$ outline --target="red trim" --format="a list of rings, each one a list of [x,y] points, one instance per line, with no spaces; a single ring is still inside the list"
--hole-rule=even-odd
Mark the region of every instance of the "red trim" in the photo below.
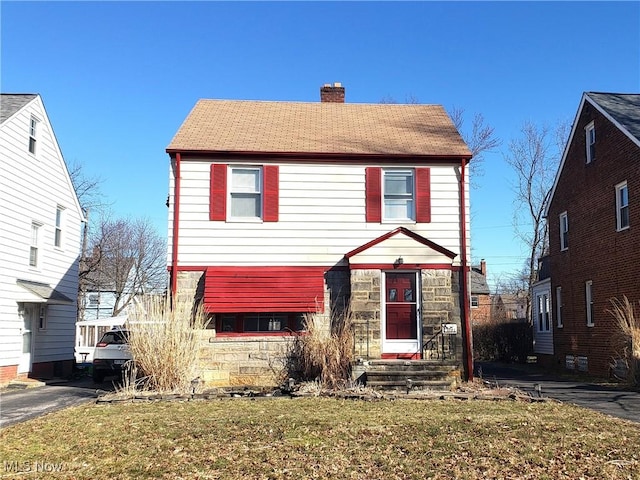
[[[462,292],[465,333],[464,338],[465,342],[466,358],[467,381],[473,381],[473,366],[472,337],[470,315],[469,272],[467,261],[467,242],[466,219],[465,182],[465,168],[466,164],[464,160],[461,163],[460,186],[460,201],[461,245],[462,255],[461,259],[462,275]]]
[[[367,167],[365,170],[365,188],[366,222],[375,223],[380,223],[382,215],[381,181],[382,173],[382,169],[379,167]]]
[[[421,353],[381,353],[381,359],[392,359],[413,360],[418,360],[422,359]]]
[[[388,264],[353,264],[349,266],[351,270],[417,270],[442,270],[459,271],[460,267],[449,264],[404,264],[400,265]]]
[[[456,254],[441,246],[404,227],[399,227],[347,253],[344,257],[348,259],[390,238],[399,233],[401,233],[430,248],[452,259],[456,257]]]
[[[179,224],[181,185],[181,154],[176,152],[175,161],[174,184],[173,224],[172,227],[172,257],[171,261],[170,290],[172,297],[176,294],[177,288],[178,256]]]
[[[210,202],[209,209],[211,221],[226,221],[227,178],[227,164],[211,164],[210,169]]]
[[[416,168],[416,222],[423,223],[427,223],[431,222],[431,206],[430,183],[430,168]]]
[[[263,266],[241,267],[208,267],[205,274],[204,302],[206,311],[210,313],[315,312],[324,312],[324,267],[311,267]]]
[[[279,167],[274,165],[263,166],[263,184],[264,194],[263,201],[264,205],[263,220],[265,222],[277,222],[279,214]]]
[[[461,155],[423,155],[383,154],[354,154],[332,153],[286,152],[225,151],[199,150],[186,150],[166,149],[167,154],[181,153],[184,158],[209,162],[213,159],[221,159],[228,161],[246,162],[250,161],[263,162],[276,160],[280,163],[290,162],[295,163],[305,162],[310,163],[347,163],[354,164],[358,163],[371,165],[372,163],[385,164],[391,160],[394,165],[400,164],[440,163],[457,165],[460,160]],[[468,162],[472,156],[462,158]]]

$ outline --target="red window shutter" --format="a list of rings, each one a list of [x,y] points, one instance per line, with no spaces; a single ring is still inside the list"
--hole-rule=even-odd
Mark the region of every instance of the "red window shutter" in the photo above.
[[[263,211],[263,222],[277,222],[279,215],[279,166],[268,165],[263,167],[263,182],[264,186]]]
[[[422,223],[427,223],[431,221],[431,208],[430,185],[430,168],[416,168],[416,221]]]
[[[382,171],[380,167],[367,167],[365,170],[365,186],[366,222],[381,222],[381,173]]]
[[[210,171],[210,221],[226,221],[227,176],[227,164],[212,164]]]

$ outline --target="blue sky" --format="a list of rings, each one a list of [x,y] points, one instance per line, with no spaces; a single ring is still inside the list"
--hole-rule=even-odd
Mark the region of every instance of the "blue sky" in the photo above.
[[[485,175],[477,180],[480,186],[471,192],[473,261],[486,258],[491,285],[521,269],[527,251],[513,235],[513,174],[502,155],[524,121],[553,125],[562,120],[573,120],[583,91],[640,92],[640,2],[148,2],[1,2],[1,88],[4,93],[41,93],[66,161],[82,163],[87,173],[103,178],[102,190],[117,216],[148,217],[166,236],[168,177],[168,157],[164,149],[198,98],[318,101],[321,84],[341,81],[346,89],[346,102],[378,103],[387,96],[402,102],[410,95],[421,102],[465,109],[468,124],[475,113],[481,113],[503,141],[502,147],[484,158]]]

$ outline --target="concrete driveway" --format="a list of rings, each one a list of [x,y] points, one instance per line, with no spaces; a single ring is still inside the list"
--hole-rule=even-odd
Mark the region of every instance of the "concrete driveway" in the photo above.
[[[555,376],[535,366],[525,365],[515,365],[485,362],[475,362],[475,375],[489,382],[495,382],[503,386],[511,386],[536,396],[536,386],[539,386],[541,396],[546,397],[598,411],[612,416],[640,423],[640,392],[625,388],[621,385],[592,383],[588,379],[582,380],[574,376],[572,377],[559,375]]]
[[[0,428],[24,421],[68,407],[95,400],[98,395],[98,389],[103,392],[113,387],[109,381],[96,386],[90,378],[85,378],[80,380],[21,389],[5,389],[0,392]]]

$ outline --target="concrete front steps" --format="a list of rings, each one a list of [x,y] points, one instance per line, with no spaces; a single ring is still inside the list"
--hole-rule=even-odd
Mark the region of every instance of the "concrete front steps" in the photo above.
[[[423,360],[370,360],[363,365],[364,372],[359,378],[367,386],[382,390],[450,390],[452,386],[460,382],[461,377],[458,362]]]

